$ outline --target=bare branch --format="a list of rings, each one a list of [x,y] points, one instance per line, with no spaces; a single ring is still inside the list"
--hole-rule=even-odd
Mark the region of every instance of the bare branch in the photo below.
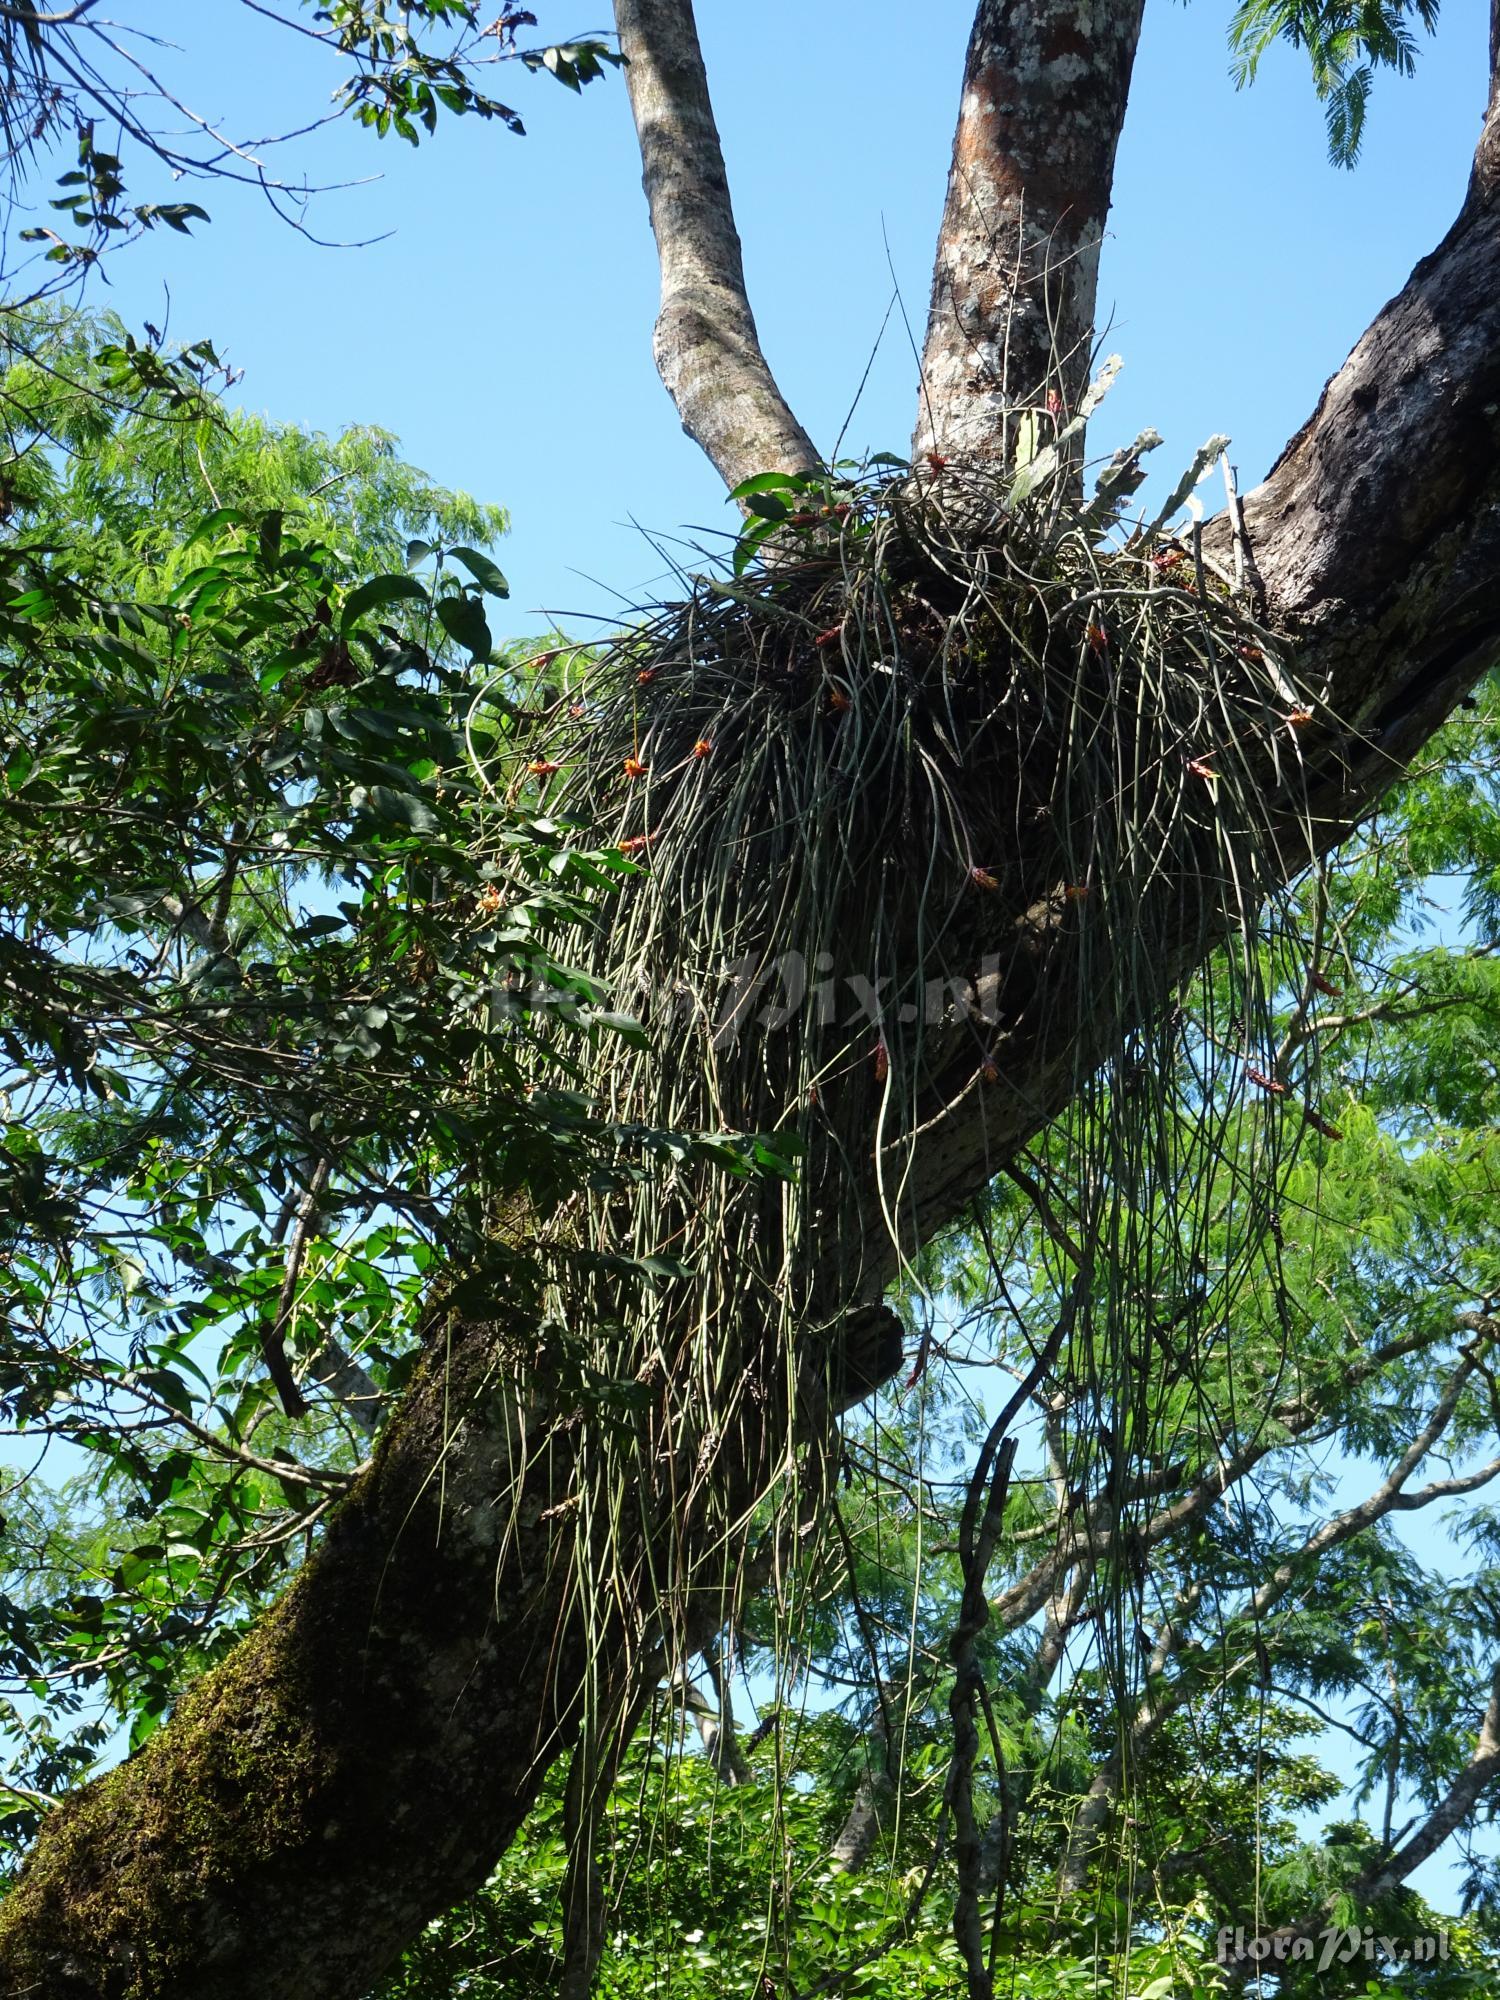
[[[1379,1867],[1361,1878],[1354,1892],[1359,1902],[1375,1902],[1392,1890],[1443,1844],[1474,1808],[1484,1790],[1500,1775],[1500,1663],[1492,1672],[1490,1691],[1472,1758],[1429,1817],[1401,1848]]]
[[[813,471],[820,456],[786,404],[765,361],[746,291],[740,242],[690,0],[616,0],[615,16],[644,170],[643,179],[661,267],[662,293],[654,343],[657,367],[689,435],[700,445],[730,487],[761,471]]]
[[[1056,391],[1060,413],[1073,407],[1086,380],[1092,343],[1099,257],[1143,9],[1142,0],[1101,7],[1088,0],[979,0],[966,58],[963,92],[935,267],[915,449],[980,457],[1005,457],[1014,445],[1014,412]]]
[[[73,6],[49,12],[40,12],[27,5],[0,4],[0,18],[15,22],[24,27],[63,27],[77,23],[98,4],[98,0],[77,0]]]
[[[1396,1852],[1361,1874],[1344,1892],[1358,1909],[1367,1908],[1395,1891],[1418,1866],[1431,1857],[1474,1811],[1484,1793],[1500,1779],[1500,1665],[1492,1669],[1489,1693],[1471,1758],[1434,1809]],[[1320,1912],[1302,1922],[1270,1933],[1267,1941],[1273,1948],[1263,1961],[1274,1965],[1284,1958],[1292,1942],[1325,1934],[1331,1906],[1326,1904]],[[1225,1969],[1230,1989],[1243,1987],[1254,1973],[1258,1960],[1248,1951]]]
[[[1451,1422],[1463,1390],[1477,1366],[1477,1355],[1469,1351],[1447,1380],[1430,1417],[1385,1479],[1362,1501],[1323,1522],[1257,1587],[1237,1621],[1253,1626],[1259,1640],[1263,1623],[1319,1558],[1363,1532],[1394,1511],[1422,1508],[1450,1495],[1475,1490],[1500,1475],[1500,1458],[1464,1478],[1434,1482],[1412,1494],[1404,1492],[1405,1482],[1437,1444]],[[1199,1583],[1191,1596],[1185,1596],[1158,1632],[1147,1672],[1148,1683],[1157,1681],[1174,1655],[1185,1659],[1184,1667],[1169,1687],[1155,1687],[1142,1702],[1124,1742],[1098,1770],[1075,1816],[1059,1877],[1059,1891],[1064,1896],[1080,1895],[1087,1887],[1089,1868],[1116,1805],[1123,1770],[1139,1760],[1164,1723],[1190,1700],[1200,1683],[1193,1669],[1210,1657],[1210,1648],[1199,1640],[1189,1648],[1188,1618],[1203,1587]],[[1237,1664],[1222,1674],[1225,1680],[1240,1669]],[[1455,1817],[1434,1846],[1458,1823]],[[1426,1853],[1409,1863],[1414,1868]]]

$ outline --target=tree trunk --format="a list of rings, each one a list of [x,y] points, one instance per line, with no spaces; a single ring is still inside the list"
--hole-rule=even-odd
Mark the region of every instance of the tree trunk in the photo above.
[[[589,1651],[570,1587],[577,1490],[570,1484],[575,1412],[548,1407],[544,1381],[516,1393],[518,1327],[464,1325],[436,1344],[376,1456],[288,1594],[141,1753],[47,1820],[22,1881],[0,1911],[0,1994],[89,2000],[357,2000],[423,1924],[479,1885],[504,1848],[585,1705],[625,1714],[656,1672],[650,1521],[664,1519],[671,1493],[641,1493],[616,1528],[609,1564],[621,1580],[610,1644]],[[1493,103],[1467,203],[1453,230],[1366,335],[1264,487],[1246,504],[1251,550],[1270,619],[1298,638],[1303,677],[1323,678],[1341,727],[1308,746],[1319,815],[1309,837],[1289,807],[1283,869],[1291,873],[1366,811],[1500,648],[1500,115]],[[992,450],[1004,395],[1036,388],[1050,271],[1036,268],[1038,245],[1070,246],[1058,325],[1078,364],[1138,8],[984,2],[976,26],[938,298],[928,406],[974,450]],[[660,346],[685,423],[731,480],[803,452],[755,344],[689,7],[681,0],[620,0],[620,29],[640,63],[632,83],[672,318]],[[953,1217],[1076,1086],[1077,1047],[1055,1056],[1016,1033],[1004,1090],[980,1087],[971,1054],[934,1082],[938,1110],[894,1147],[886,1178],[905,1182],[900,1226],[908,1249]],[[773,1397],[717,1450],[714,1519],[679,1519],[671,1547],[691,1619],[693,1564],[705,1563],[708,1630],[723,1607],[723,1523],[790,1444],[784,1404]],[[897,1262],[873,1178],[853,1196],[865,1248],[860,1268],[828,1273],[829,1288],[870,1297]],[[972,183],[1027,259],[981,269],[951,215]],[[1075,75],[1103,79],[1108,101],[1096,121],[1070,93]],[[748,385],[724,415],[715,354]],[[1021,912],[985,910],[998,952]],[[959,357],[970,340],[988,360],[965,375]],[[1043,128],[1051,117],[1072,122],[1049,149]],[[1212,886],[1185,881],[1185,904]]]
[[[657,366],[690,434],[731,488],[758,472],[815,470],[818,452],[784,401],[763,355],[745,285],[741,248],[692,10],[680,0],[616,0],[615,17],[643,165],[643,182],[660,257],[662,300],[653,343]]]
[[[970,40],[948,187],[935,264],[914,455],[930,452],[971,459],[1010,458],[1019,414],[1040,409],[1046,422],[1072,412],[1087,381],[1094,331],[1098,267],[1144,0],[980,0]]]
[[[562,1615],[557,1545],[566,1524],[545,1516],[567,1477],[554,1440],[538,1454],[546,1416],[533,1387],[523,1407],[497,1359],[507,1328],[467,1325],[438,1340],[367,1472],[334,1516],[325,1539],[279,1604],[142,1751],[50,1818],[22,1880],[3,1906],[0,1991],[66,2000],[88,1996],[277,1994],[279,2000],[359,1995],[431,1916],[483,1882],[573,1722],[584,1678],[575,1633]]]

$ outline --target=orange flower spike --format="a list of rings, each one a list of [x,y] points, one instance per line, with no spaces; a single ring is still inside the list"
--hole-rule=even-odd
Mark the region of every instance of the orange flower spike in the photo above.
[[[1086,629],[1085,637],[1088,645],[1097,654],[1102,656],[1108,653],[1110,644],[1108,632],[1102,625],[1096,622],[1091,622]]]
[[[694,743],[691,754],[696,759],[704,759],[712,754],[714,746],[710,740],[700,738]]]
[[[986,1060],[982,1067],[981,1074],[985,1083],[993,1085],[999,1082],[1000,1076],[999,1068],[993,1060]]]
[[[889,1074],[889,1056],[887,1046],[882,1036],[877,1042],[874,1054],[874,1070],[876,1083],[884,1084]]]
[[[843,625],[839,624],[826,630],[815,637],[813,642],[816,648],[825,648],[836,644],[842,639]]]
[[[804,510],[792,513],[788,518],[788,525],[794,528],[806,528],[816,524],[818,517],[817,513]]]
[[[1157,552],[1150,559],[1153,566],[1161,571],[1170,570],[1185,560],[1185,552],[1179,547],[1167,547]]]
[[[1286,1095],[1286,1085],[1263,1072],[1256,1067],[1247,1065],[1245,1074],[1250,1081],[1259,1087],[1277,1096]]]
[[[1320,972],[1311,972],[1309,976],[1308,983],[1312,990],[1326,997],[1335,998],[1340,997],[1341,989]]]
[[[623,855],[630,856],[643,851],[656,837],[655,832],[648,832],[622,839],[618,844],[619,852]]]
[[[1210,782],[1215,781],[1218,775],[1211,766],[1202,760],[1190,758],[1187,762],[1187,768],[1190,773]]]
[[[925,454],[930,469],[935,477],[939,475],[948,467],[949,459],[935,451],[929,451]]]
[[[1000,886],[998,879],[990,872],[977,866],[971,866],[969,873],[971,880],[977,887],[989,891],[997,891]]]
[[[583,720],[587,712],[585,703],[576,702],[570,705],[569,712],[570,717],[575,720]]]
[[[624,773],[630,779],[639,779],[647,775],[649,767],[637,757],[629,756],[624,759],[623,767]]]
[[[829,699],[831,711],[842,714],[849,711],[852,707],[852,702],[850,697],[841,687],[835,686],[830,691]]]
[[[636,676],[637,684],[644,686],[651,684],[658,677],[659,669],[653,668],[646,668],[639,671]]]
[[[562,767],[558,762],[544,759],[538,759],[530,762],[528,768],[531,775],[539,777],[547,777],[556,773]]]
[[[1265,656],[1263,650],[1258,646],[1248,642],[1237,645],[1236,652],[1240,657],[1253,664],[1263,663]]]
[[[1330,1141],[1340,1141],[1343,1135],[1341,1130],[1309,1108],[1305,1112],[1305,1122],[1315,1131]]]
[[[1089,886],[1085,884],[1074,884],[1065,886],[1065,896],[1068,901],[1075,902],[1086,900],[1090,893]]]
[[[1313,712],[1305,708],[1297,708],[1292,710],[1287,714],[1285,719],[1289,726],[1295,730],[1306,726],[1314,721]]]

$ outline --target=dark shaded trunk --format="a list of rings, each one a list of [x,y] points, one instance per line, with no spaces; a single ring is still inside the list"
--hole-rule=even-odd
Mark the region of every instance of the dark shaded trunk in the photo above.
[[[574,1721],[584,1677],[576,1627],[565,1617],[557,1544],[566,1524],[546,1517],[568,1478],[561,1437],[536,1450],[547,1419],[533,1392],[524,1419],[501,1361],[503,1329],[467,1325],[434,1349],[368,1471],[334,1516],[325,1540],[279,1604],[141,1752],[50,1818],[23,1880],[4,1905],[0,1992],[70,2000],[75,1996],[272,1994],[286,2000],[359,1994],[432,1915],[483,1882]]]

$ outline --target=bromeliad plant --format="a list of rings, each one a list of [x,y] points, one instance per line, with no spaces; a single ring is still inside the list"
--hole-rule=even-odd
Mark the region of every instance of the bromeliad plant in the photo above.
[[[1276,997],[1303,974],[1301,946],[1266,916],[1291,852],[1315,852],[1303,791],[1303,740],[1329,720],[1255,617],[1249,594],[1166,527],[1225,441],[1201,453],[1160,517],[1128,534],[1120,521],[1151,434],[1112,461],[1085,502],[1072,457],[1087,409],[1003,473],[929,458],[910,468],[886,461],[848,479],[762,476],[736,492],[750,519],[729,574],[709,575],[597,657],[547,660],[536,773],[548,803],[633,863],[601,929],[569,948],[644,1022],[645,1036],[598,1074],[610,1115],[621,1122],[770,1134],[803,1164],[797,1179],[742,1188],[686,1165],[621,1203],[606,1191],[593,1205],[590,1240],[632,1257],[677,1259],[684,1282],[631,1309],[600,1287],[583,1322],[604,1328],[594,1365],[621,1354],[649,1390],[637,1423],[606,1436],[582,1474],[593,1519],[651,1488],[652,1467],[676,1466],[672,1505],[658,1523],[660,1603],[689,1647],[706,1576],[733,1617],[735,1572],[754,1580],[765,1564],[740,1558],[817,1508],[818,1476],[795,1471],[791,1445],[894,1371],[900,1354],[851,1355],[850,1298],[823,1274],[857,1272],[866,1301],[907,1261],[911,1164],[957,1095],[981,1098],[1008,1125],[1044,1122],[1018,1095],[1043,1070],[1068,1077],[1073,1102],[1032,1191],[1069,1279],[1068,1339],[1094,1357],[1093,1429],[1125,1454],[1148,1450],[1154,1415],[1144,1398],[1164,1295],[1227,1297],[1260,1260],[1303,1112],[1274,1037]],[[1182,969],[1219,946],[1218,973],[1192,1018],[1175,1001]],[[677,1544],[675,1523],[721,1507],[707,1562]],[[756,1476],[726,1489],[714,1472],[726,1439]],[[981,1463],[980,1487],[1001,1474],[998,1427]],[[580,1536],[580,1593],[598,1550]],[[982,1610],[984,1565],[973,1548],[971,1586]]]

